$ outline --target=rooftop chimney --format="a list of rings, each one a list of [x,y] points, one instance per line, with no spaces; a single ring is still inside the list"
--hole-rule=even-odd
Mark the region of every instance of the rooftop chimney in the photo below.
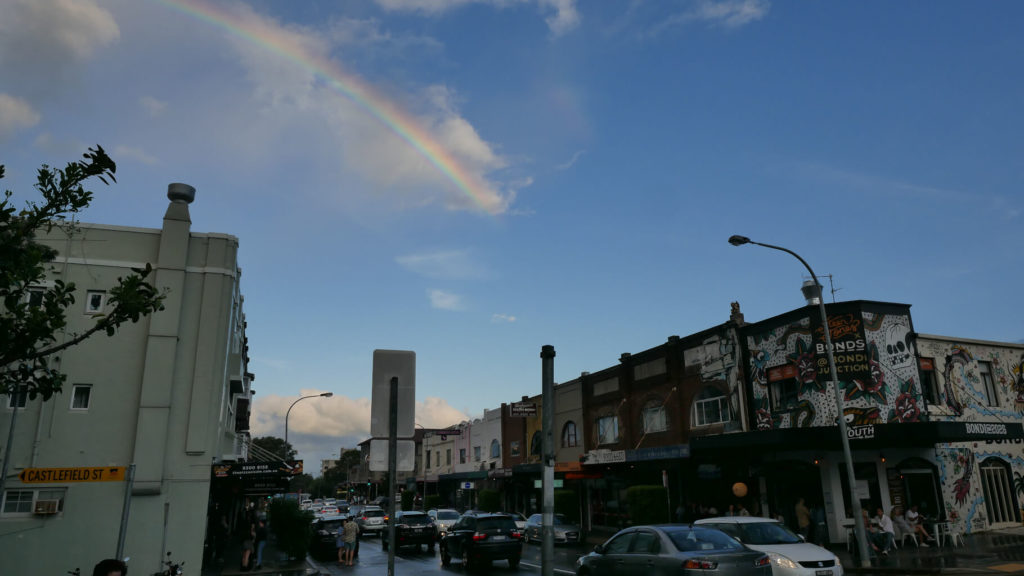
[[[168,185],[167,197],[173,202],[178,203],[190,204],[194,201],[195,195],[195,188],[189,185],[182,183],[172,183]]]

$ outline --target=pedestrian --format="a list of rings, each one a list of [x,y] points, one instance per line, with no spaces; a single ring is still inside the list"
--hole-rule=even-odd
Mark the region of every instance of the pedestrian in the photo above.
[[[343,525],[343,538],[346,550],[346,555],[347,565],[351,566],[354,565],[354,557],[359,531],[359,526],[350,515]]]
[[[801,497],[797,501],[795,508],[795,513],[797,520],[798,531],[806,540],[810,534],[811,518],[809,509],[805,506],[805,499]]]
[[[256,550],[256,569],[262,568],[263,549],[266,546],[268,534],[265,519],[260,516],[254,535]]]
[[[250,514],[246,514],[245,519],[246,525],[241,547],[241,560],[240,571],[250,571],[252,568],[251,562],[254,549],[255,536],[256,528],[253,522]]]
[[[736,510],[735,505],[731,504],[729,504],[728,508],[726,511],[725,516],[730,517],[736,516],[737,514]]]
[[[93,576],[127,576],[127,567],[124,561],[116,559],[104,559],[95,565],[93,572]]]
[[[750,512],[746,509],[745,505],[741,502],[739,504],[736,512],[736,516],[750,516]]]

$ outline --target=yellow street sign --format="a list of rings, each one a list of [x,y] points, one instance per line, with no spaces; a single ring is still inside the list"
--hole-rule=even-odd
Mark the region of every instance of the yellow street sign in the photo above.
[[[122,466],[113,466],[109,467],[47,468],[26,468],[18,475],[22,483],[57,483],[90,482],[124,481],[126,468]]]

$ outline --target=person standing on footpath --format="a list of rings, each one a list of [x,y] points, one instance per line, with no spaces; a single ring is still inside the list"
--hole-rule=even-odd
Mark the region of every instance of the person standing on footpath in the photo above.
[[[345,546],[345,555],[348,566],[354,565],[353,557],[354,558],[356,543],[359,532],[359,526],[354,520],[352,516],[349,516],[343,525],[343,538]]]
[[[268,535],[265,518],[260,517],[254,533],[256,550],[256,569],[261,569],[262,567],[263,550],[267,542]]]
[[[806,507],[804,498],[800,497],[797,501],[795,508],[795,514],[797,519],[798,531],[805,539],[809,537],[811,522],[811,517],[809,509]]]

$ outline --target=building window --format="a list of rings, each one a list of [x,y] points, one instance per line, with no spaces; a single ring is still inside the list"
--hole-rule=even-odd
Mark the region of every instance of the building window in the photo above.
[[[773,411],[782,411],[791,409],[795,407],[798,401],[800,386],[795,378],[792,378],[772,383],[770,392],[771,400],[771,407]]]
[[[435,467],[439,467],[440,465],[440,452],[439,450],[434,453],[435,455]]]
[[[598,445],[613,444],[619,441],[619,420],[617,416],[607,416],[598,419]]]
[[[500,458],[500,446],[499,442],[494,438],[491,443],[490,450],[490,458]]]
[[[990,525],[1004,523],[1019,523],[1018,507],[1014,497],[1013,490],[1014,483],[1012,473],[1008,465],[1003,461],[997,458],[988,458],[979,465],[981,476],[984,499]]]
[[[693,406],[693,427],[706,426],[730,421],[730,414],[728,398],[723,392],[716,388],[712,387],[706,387],[697,398]]]
[[[510,455],[514,457],[520,456],[520,441],[510,441]]]
[[[103,313],[106,300],[106,293],[103,291],[95,291],[91,290],[87,292],[85,304],[85,314],[90,315]]]
[[[936,371],[934,365],[934,359],[921,357],[919,361],[919,365],[922,384],[922,395],[927,403],[937,405],[941,404],[941,399]]]
[[[71,410],[86,410],[90,407],[91,393],[92,385],[82,384],[77,384],[73,386],[73,391],[71,401]]]
[[[461,464],[465,464],[466,462],[466,458],[467,454],[465,448],[461,448],[463,449],[459,449],[459,463]]]
[[[475,446],[473,447],[474,457],[474,461],[477,462],[481,461],[481,447],[479,446]]]
[[[17,398],[17,408],[25,408],[27,404],[28,395],[27,390],[22,390],[20,393],[10,394],[8,396],[7,408],[11,409],[15,408],[15,398]]]
[[[426,452],[425,459],[425,465],[426,469],[430,469],[431,467],[431,463],[430,465],[431,460],[430,455],[431,455],[431,451],[427,450]]]
[[[991,407],[995,407],[999,406],[997,391],[992,375],[991,364],[988,362],[978,361],[978,370],[984,391],[986,404]]]
[[[531,439],[530,455],[541,455],[542,451],[542,436],[540,431],[534,433]]]
[[[30,307],[40,307],[43,303],[45,292],[43,288],[37,287],[28,288],[27,295],[27,302]]]
[[[449,466],[452,464],[452,451],[449,447],[449,449],[446,449],[446,465]]]
[[[3,504],[0,510],[0,515],[6,516],[10,515],[51,514],[62,513],[66,490],[61,489],[25,490],[8,490],[4,492]]]
[[[566,448],[577,447],[578,445],[577,430],[575,423],[572,421],[567,421],[563,428],[562,435],[562,446]]]
[[[643,429],[645,433],[650,433],[659,432],[667,430],[667,417],[663,402],[659,400],[651,400],[646,403],[642,411]]]

